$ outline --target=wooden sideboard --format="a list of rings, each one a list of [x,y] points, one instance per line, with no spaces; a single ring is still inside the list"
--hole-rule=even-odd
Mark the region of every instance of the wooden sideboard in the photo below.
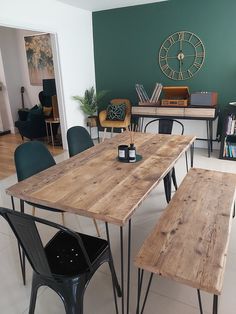
[[[206,121],[207,133],[208,153],[208,157],[210,157],[212,151],[213,135],[213,121],[218,117],[218,111],[217,107],[173,107],[151,106],[132,106],[132,115],[139,118],[139,131],[143,131],[144,118],[147,117],[158,118],[162,118],[166,117],[178,119],[197,120],[202,120]]]

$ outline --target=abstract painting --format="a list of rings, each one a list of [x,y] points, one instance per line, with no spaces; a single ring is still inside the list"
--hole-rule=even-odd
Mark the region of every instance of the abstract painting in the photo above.
[[[41,35],[36,35],[24,37],[25,40],[26,54],[28,66],[30,82],[31,85],[42,85],[42,79],[50,79],[54,78],[54,72],[53,59],[50,34],[39,34]]]

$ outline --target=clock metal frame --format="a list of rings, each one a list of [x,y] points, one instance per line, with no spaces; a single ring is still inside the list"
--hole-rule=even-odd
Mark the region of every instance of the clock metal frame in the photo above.
[[[163,43],[160,48],[159,53],[159,65],[163,73],[168,77],[173,80],[186,80],[191,78],[200,70],[204,63],[206,54],[204,45],[201,39],[195,34],[191,32],[187,31],[180,31],[170,35]],[[190,45],[194,51],[193,54],[185,54],[183,48],[183,42],[185,46],[187,42]],[[175,44],[179,45],[179,52],[175,55],[169,55],[170,48]],[[174,69],[167,61],[171,59],[176,59],[178,62],[178,69]],[[186,58],[192,58],[192,61],[189,67],[183,70],[183,65]]]

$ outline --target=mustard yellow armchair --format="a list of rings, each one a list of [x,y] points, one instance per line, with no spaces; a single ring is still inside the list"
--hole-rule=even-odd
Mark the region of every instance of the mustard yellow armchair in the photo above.
[[[107,128],[111,128],[111,137],[113,134],[113,129],[116,128],[120,128],[123,133],[124,128],[125,129],[128,128],[128,127],[131,123],[131,103],[129,99],[112,99],[111,102],[111,104],[116,105],[121,104],[125,104],[126,106],[126,112],[124,120],[120,121],[112,120],[107,120],[107,110],[104,110],[99,113],[99,119],[100,125],[104,128],[104,132],[102,141],[104,141],[107,129]]]

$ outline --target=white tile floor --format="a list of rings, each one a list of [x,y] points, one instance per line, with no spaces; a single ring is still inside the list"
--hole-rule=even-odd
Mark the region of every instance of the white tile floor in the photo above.
[[[24,314],[28,313],[29,300],[30,296],[31,270],[29,265],[27,265],[27,282],[26,287],[22,285],[16,242],[7,224],[0,218],[0,314]],[[163,278],[155,277],[151,288],[145,311],[148,314],[195,314],[199,313],[197,302],[197,295],[194,289],[184,286]],[[132,247],[132,260],[141,244],[152,228],[163,211],[166,205],[162,183],[151,194],[137,211],[134,216],[133,220]],[[96,274],[88,286],[85,296],[84,314],[110,314],[115,313],[114,308],[111,280],[108,268],[105,264]],[[236,304],[235,292],[236,286],[236,219],[233,223],[226,270],[223,293],[220,299],[219,310],[219,314],[235,314]],[[48,288],[40,288],[38,295],[35,314],[58,314],[65,313],[63,304],[57,295]],[[195,155],[194,166],[204,168],[236,173],[236,162],[219,160],[217,150],[210,159],[206,157],[207,153],[206,150],[195,149]],[[70,214],[66,214],[66,225],[77,230],[95,235],[95,231],[93,223],[89,219],[76,216]],[[0,181],[0,205],[10,208],[10,199],[5,193],[5,189],[16,182],[16,178],[14,175],[4,180]],[[112,249],[116,267],[119,274],[119,227],[110,227],[112,244]],[[131,302],[130,313],[135,313],[137,286],[137,270],[132,266]],[[183,157],[178,163],[176,167],[176,172],[179,184],[186,173],[185,162]],[[212,303],[212,296],[203,292],[204,313],[211,313]],[[37,215],[57,222],[61,222],[61,217],[59,215],[37,210]],[[57,157],[58,162],[67,156],[65,154]],[[99,223],[101,230],[105,237],[104,225]],[[45,240],[49,234],[44,229]]]

